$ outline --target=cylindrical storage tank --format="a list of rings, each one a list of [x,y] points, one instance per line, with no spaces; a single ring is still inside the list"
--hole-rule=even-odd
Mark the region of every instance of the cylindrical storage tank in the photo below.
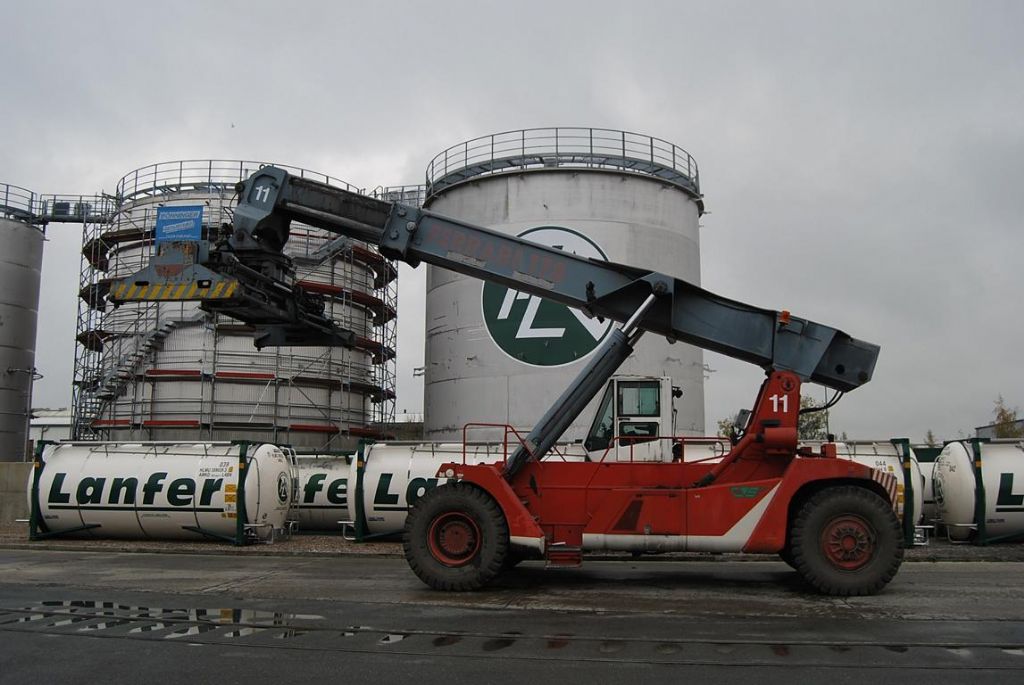
[[[288,456],[273,444],[243,446],[227,443],[183,444],[148,443],[63,443],[46,448],[29,484],[29,506],[33,513],[33,524],[41,534],[77,534],[100,538],[143,538],[176,539],[215,538],[242,542],[255,539],[270,539],[285,527],[292,501],[293,468]]]
[[[340,326],[356,333],[355,348],[305,346],[254,348],[252,329],[226,316],[203,312],[195,301],[128,303],[103,311],[93,332],[79,332],[79,344],[95,346],[99,353],[93,369],[76,381],[83,390],[76,405],[76,429],[110,440],[263,440],[305,449],[334,451],[354,448],[361,437],[381,437],[380,428],[394,416],[395,266],[363,243],[331,254],[322,249],[336,236],[294,221],[284,251],[294,261],[294,281],[325,300],[326,314]],[[118,185],[119,206],[112,223],[86,239],[85,252],[95,288],[102,293],[111,280],[129,276],[147,265],[154,250],[154,227],[161,207],[202,207],[202,238],[214,241],[225,223],[230,223],[235,201],[235,185],[262,166],[257,162],[195,161],[158,164],[131,172]],[[290,173],[353,189],[349,184],[312,172],[285,166]]]
[[[349,483],[354,467],[355,457],[307,455],[298,455],[296,462],[298,475],[295,513],[299,532],[316,530],[325,531],[340,531],[343,527],[342,522],[350,521],[348,500],[349,494]]]
[[[651,137],[611,130],[562,128],[523,130],[488,136],[463,143],[437,155],[428,168],[425,208],[588,257],[653,269],[700,284],[699,219],[703,209],[696,163],[686,152],[669,143]],[[459,440],[462,425],[475,421],[495,421],[528,430],[560,395],[611,328],[612,322],[588,319],[576,310],[439,268],[427,268],[424,430],[428,440]],[[651,335],[643,337],[620,373],[668,376],[683,390],[674,430],[677,435],[704,435],[703,358],[701,349]],[[564,435],[565,440],[583,438],[594,403]]]
[[[44,236],[43,227],[35,223],[35,194],[16,186],[0,184],[0,236],[4,245],[0,261],[0,370],[0,461],[24,461],[26,457],[31,407],[32,384],[35,373],[35,350]]]
[[[436,477],[439,467],[448,462],[474,464],[503,462],[515,448],[498,443],[468,443],[464,447],[462,443],[405,443],[398,442],[365,445],[360,459],[353,460],[349,478],[350,488],[348,519],[356,528],[358,536],[384,537],[400,533],[403,529],[409,507],[428,491],[449,480]],[[586,456],[580,445],[559,444],[545,460],[583,461]]]
[[[976,463],[972,441],[957,441],[946,444],[935,462],[933,474],[934,495],[939,518],[946,527],[949,538],[959,541],[977,538],[983,525],[985,542],[1024,539],[1024,442],[1010,440],[977,443],[981,456]],[[977,512],[978,495],[984,490],[984,512]],[[981,470],[981,489],[975,474],[975,466]]]

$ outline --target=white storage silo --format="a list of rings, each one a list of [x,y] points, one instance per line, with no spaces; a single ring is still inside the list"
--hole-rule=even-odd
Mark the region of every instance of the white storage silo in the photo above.
[[[427,169],[426,209],[564,249],[583,256],[635,265],[700,283],[699,221],[703,206],[696,163],[685,151],[667,142],[647,136],[603,129],[562,128],[513,131],[468,141],[438,154]],[[424,430],[428,441],[460,440],[464,423],[488,421],[529,429],[560,394],[608,332],[612,322],[587,319],[577,310],[438,268],[427,268]],[[704,434],[703,357],[701,349],[649,334],[619,372],[671,377],[684,393],[676,403],[676,435]],[[568,441],[585,435],[591,411],[586,411],[564,436]]]
[[[0,257],[0,461],[24,461],[26,453],[31,405],[31,393],[35,367],[35,349],[44,235],[43,226],[35,221],[35,194],[15,186],[0,183],[0,238],[4,242]]]
[[[110,281],[131,275],[146,265],[152,253],[157,212],[162,206],[202,207],[203,238],[214,240],[222,225],[230,223],[235,201],[235,186],[262,165],[258,162],[196,160],[158,164],[131,172],[118,183],[118,207],[112,221],[85,239],[86,272],[94,276],[83,290],[84,306],[101,310],[81,319],[90,325],[79,333],[80,356],[96,359],[77,375],[76,426],[78,438],[94,435],[110,440],[169,440],[174,441],[243,440],[285,443],[302,448],[329,450],[352,448],[360,437],[380,437],[380,428],[394,412],[395,267],[362,243],[325,257],[321,250],[334,236],[327,232],[294,222],[285,251],[295,263],[295,280],[307,290],[325,297],[327,314],[340,326],[355,332],[358,341],[353,349],[307,346],[254,348],[252,329],[229,317],[203,312],[196,301],[131,302],[114,309],[101,298]],[[350,185],[314,172],[287,167],[290,173],[352,189]]]

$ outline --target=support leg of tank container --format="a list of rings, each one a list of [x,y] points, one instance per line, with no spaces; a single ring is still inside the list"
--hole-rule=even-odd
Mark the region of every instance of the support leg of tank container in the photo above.
[[[41,539],[49,533],[45,523],[41,517],[39,503],[39,482],[44,464],[42,457],[43,451],[48,444],[54,444],[50,441],[40,441],[36,446],[33,462],[33,471],[30,500],[29,539],[34,540]]]
[[[982,465],[981,444],[987,440],[973,437],[970,441],[973,457],[973,471],[975,479],[975,503],[974,522],[976,526],[977,534],[975,540],[975,544],[982,546],[989,544],[985,522],[987,507],[986,496],[983,478]]]
[[[889,441],[895,446],[901,459],[904,487],[904,500],[902,525],[905,546],[910,547],[915,544],[916,523],[919,512],[915,511],[914,500],[915,487],[913,480],[910,440],[906,438],[894,438]]]
[[[357,459],[356,482],[354,492],[354,508],[355,512],[354,523],[354,541],[359,542],[364,541],[369,534],[364,507],[364,474],[366,462],[366,448],[374,443],[370,440],[360,440],[355,458]]]
[[[233,542],[236,546],[242,546],[246,544],[245,533],[245,522],[247,518],[245,491],[245,485],[247,477],[247,455],[249,444],[248,442],[239,442],[238,483],[236,494],[236,533]]]

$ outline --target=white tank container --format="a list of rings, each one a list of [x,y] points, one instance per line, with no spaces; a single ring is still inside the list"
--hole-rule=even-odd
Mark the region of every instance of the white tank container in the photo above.
[[[1024,443],[1017,441],[995,441],[980,444],[980,466],[985,496],[984,527],[986,541],[1024,536]],[[971,538],[981,522],[976,520],[975,513],[978,490],[974,470],[974,454],[970,441],[957,441],[946,445],[935,462],[933,477],[935,499],[939,517],[947,529],[951,539],[961,541]]]
[[[923,488],[924,494],[922,510],[924,522],[929,524],[938,519],[938,511],[935,498],[933,478],[935,466],[935,461],[925,461],[919,463],[922,472]]]
[[[893,474],[897,479],[897,514],[902,517],[906,499],[906,485],[900,452],[891,441],[846,441],[835,443],[838,458],[851,460],[887,473]],[[911,502],[913,506],[913,518],[915,525],[920,523],[923,515],[925,495],[925,481],[920,464],[911,449],[911,465],[910,476],[912,480],[913,498]],[[819,451],[823,441],[802,441],[799,446]]]
[[[586,256],[648,268],[700,284],[699,217],[703,208],[693,159],[678,147],[647,136],[595,129],[537,129],[487,136],[455,147],[437,156],[429,168],[426,209]],[[427,268],[424,428],[426,439],[441,442],[461,439],[460,428],[471,421],[495,421],[530,429],[576,375],[612,324],[585,318],[575,310],[439,268]],[[695,436],[704,434],[703,355],[698,348],[651,335],[644,337],[619,373],[670,377],[684,392],[677,404],[677,434]],[[584,437],[596,400],[564,434],[566,441]]]
[[[228,443],[177,444],[157,443],[64,443],[46,448],[36,470],[38,479],[36,520],[41,534],[79,533],[99,538],[138,538],[187,539],[214,537],[230,539],[240,544],[248,539],[268,539],[285,526],[292,500],[292,468],[288,457],[278,447],[269,444],[242,446]],[[33,481],[29,478],[29,507],[33,509]]]
[[[298,455],[297,460],[297,471],[298,477],[296,501],[296,515],[300,532],[318,530],[339,531],[343,528],[341,522],[349,520],[349,482],[355,471],[355,457]]]

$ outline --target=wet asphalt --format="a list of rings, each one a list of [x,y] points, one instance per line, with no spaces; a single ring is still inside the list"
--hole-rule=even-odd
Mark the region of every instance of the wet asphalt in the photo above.
[[[786,565],[773,561],[588,561],[582,569],[548,570],[530,561],[483,592],[447,595],[426,589],[400,559],[384,557],[254,557],[0,549],[0,683],[33,683],[164,682],[273,683],[321,678],[354,683],[478,683],[651,682],[665,678],[723,682],[803,683],[1016,682],[1024,675],[1024,562],[907,562],[888,589],[876,597],[841,599],[813,596]]]

